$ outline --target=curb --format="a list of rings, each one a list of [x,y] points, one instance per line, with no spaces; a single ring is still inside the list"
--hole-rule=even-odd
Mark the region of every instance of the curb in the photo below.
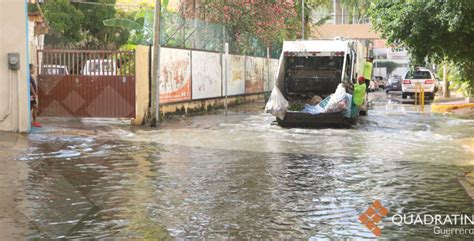
[[[474,103],[468,103],[462,102],[464,103],[433,103],[431,106],[431,111],[436,113],[440,113],[451,112],[458,109],[469,108],[474,108]]]

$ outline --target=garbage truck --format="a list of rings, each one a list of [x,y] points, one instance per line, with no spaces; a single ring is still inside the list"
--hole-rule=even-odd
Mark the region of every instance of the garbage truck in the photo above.
[[[266,105],[265,111],[274,115],[278,124],[283,127],[328,128],[338,127],[347,128],[356,123],[360,111],[365,112],[367,108],[365,83],[361,86],[357,81],[356,65],[357,57],[357,42],[352,40],[334,39],[336,40],[315,40],[285,41],[283,47],[276,75],[275,84],[270,97]],[[363,105],[359,99],[359,105],[354,104],[353,94],[357,94],[358,99],[363,98]],[[353,92],[357,89],[357,93]]]

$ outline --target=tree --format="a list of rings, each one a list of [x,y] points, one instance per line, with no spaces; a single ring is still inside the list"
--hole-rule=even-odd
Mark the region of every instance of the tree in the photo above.
[[[153,13],[152,9],[141,9],[134,16],[133,20],[125,18],[114,18],[103,20],[104,27],[105,26],[119,28],[126,30],[130,33],[130,37],[127,43],[135,45],[142,44],[147,45],[152,44],[153,30]]]
[[[103,19],[111,18],[117,15],[123,15],[123,12],[119,12],[115,10],[115,0],[92,0],[88,2],[77,1],[71,4],[69,0],[47,0],[42,6],[47,20],[52,30],[50,34],[46,35],[45,44],[80,45],[84,45],[100,47],[107,47],[114,48],[121,45],[127,41],[128,37],[128,32],[124,31],[118,31],[109,27],[105,27],[102,23]]]
[[[127,41],[128,35],[126,31],[121,31],[117,32],[117,30],[109,27],[105,27],[102,22],[107,19],[116,17],[115,0],[89,0],[90,3],[84,3],[78,2],[75,7],[80,10],[84,15],[84,19],[81,24],[82,33],[85,37],[85,45],[104,46],[116,47],[122,45]],[[94,3],[96,4],[89,4]]]
[[[43,6],[45,16],[51,28],[51,31],[46,37],[45,43],[65,44],[76,43],[82,40],[84,38],[81,34],[81,24],[84,18],[84,14],[79,10],[78,10],[67,0],[50,0],[45,2]]]
[[[431,61],[435,63],[439,63],[443,61],[453,62],[462,74],[463,81],[470,86],[469,94],[474,94],[474,41],[474,5],[471,0],[445,1],[436,0],[416,1],[403,1],[377,0],[373,2],[369,11],[373,26],[387,39],[389,43],[405,47],[410,53],[413,63],[417,65],[423,64],[427,61]]]
[[[278,2],[280,1],[254,1],[250,2],[244,1],[235,1],[207,0],[202,6],[198,18],[207,22],[217,24],[224,25],[231,45],[232,52],[237,52],[242,54],[265,55],[265,47],[271,47],[277,43],[281,43],[283,39],[293,38],[297,29],[298,20],[296,19],[297,15],[294,9],[294,3],[291,1]]]
[[[103,24],[108,27],[119,28],[127,32],[129,36],[127,43],[130,45],[136,45],[140,44],[145,45],[151,45],[153,42],[153,31],[154,17],[153,13],[154,5],[146,3],[143,3],[138,10],[131,12],[126,16],[116,16],[118,17],[103,20]],[[166,22],[166,20],[170,15],[167,10],[169,0],[161,0],[161,14],[162,22]],[[169,36],[169,29],[162,25],[161,32],[162,40]]]

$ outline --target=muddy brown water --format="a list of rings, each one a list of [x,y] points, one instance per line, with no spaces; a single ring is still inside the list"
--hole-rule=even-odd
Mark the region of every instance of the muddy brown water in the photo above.
[[[32,217],[30,235],[26,238],[98,238],[152,239],[253,238],[375,238],[373,234],[359,222],[358,218],[373,200],[378,199],[390,210],[389,216],[382,221],[382,237],[405,239],[410,238],[427,239],[444,237],[433,234],[433,226],[407,225],[401,227],[391,224],[391,215],[409,213],[448,214],[474,214],[474,205],[456,179],[457,173],[474,169],[472,142],[474,131],[474,121],[446,116],[415,112],[411,106],[381,101],[352,129],[323,129],[319,130],[285,129],[270,124],[274,117],[262,113],[260,109],[233,109],[226,118],[222,115],[202,116],[168,121],[157,130],[119,128],[112,130],[115,137],[92,136],[87,137],[32,134],[30,153],[19,159],[29,164],[29,171],[23,204]]]

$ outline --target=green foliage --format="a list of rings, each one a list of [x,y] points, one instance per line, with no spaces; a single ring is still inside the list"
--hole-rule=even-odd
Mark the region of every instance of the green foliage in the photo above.
[[[447,73],[446,79],[450,82],[449,89],[453,90],[466,96],[473,96],[473,88],[474,84],[471,79],[470,81],[466,80],[462,77],[468,75],[461,73],[462,68],[457,68],[457,67],[451,63],[447,62],[443,62],[442,65],[438,69],[436,74],[441,78],[443,77],[443,71],[444,73],[442,66],[446,65]]]
[[[140,31],[143,29],[143,25],[129,19],[119,18],[114,18],[112,19],[107,19],[103,21],[103,22],[105,26],[116,27],[127,29],[131,30]]]
[[[150,5],[143,5],[137,10],[129,13],[128,18],[113,18],[104,20],[103,23],[104,25],[109,27],[120,28],[129,33],[127,44],[134,45],[142,44],[143,45],[151,45],[153,42],[154,9],[154,6]],[[168,35],[169,29],[163,28],[170,19],[172,14],[167,11],[169,0],[162,0],[161,7],[161,28],[161,39],[163,44],[163,39],[166,39]]]
[[[402,1],[380,0],[374,0],[369,12],[371,17],[373,26],[387,39],[389,43],[399,45],[407,48],[411,55],[413,64],[418,65],[422,65],[428,61],[439,63],[442,61],[448,61],[453,63],[455,68],[459,71],[462,80],[472,87],[472,82],[474,78],[474,40],[474,3],[470,0],[448,1],[432,0],[420,1],[410,0]]]
[[[281,44],[284,39],[295,39],[299,21],[296,14],[294,3],[289,2],[269,1],[256,1],[252,3],[245,1],[234,1],[206,0],[201,6],[199,18],[204,21],[209,22],[217,26],[216,31],[210,31],[215,37],[216,43],[210,43],[219,50],[223,49],[222,42],[229,42],[231,53],[261,56],[265,56],[267,46],[272,50],[281,48]],[[225,27],[225,41],[222,36]],[[206,33],[198,33],[198,36],[204,36]]]
[[[93,0],[91,1],[98,4],[83,4],[79,3],[75,5],[85,16],[84,20],[81,25],[83,34],[86,36],[86,45],[104,46],[109,46],[116,47],[121,45],[125,43],[128,37],[128,33],[121,31],[117,32],[115,28],[105,27],[102,23],[105,19],[109,19],[115,17],[117,13],[114,5],[116,0]]]
[[[448,81],[452,83],[451,87],[466,96],[474,96],[474,67],[472,64],[469,66],[453,66],[451,65],[448,77]]]
[[[79,41],[83,39],[83,36],[81,34],[81,24],[84,19],[84,15],[81,11],[77,9],[67,0],[50,0],[45,2],[43,6],[45,16],[51,28],[51,33],[46,36],[46,43],[51,42],[59,44],[65,44],[74,43]]]
[[[35,4],[28,4],[28,13],[32,13],[37,12],[39,11],[37,5]]]
[[[69,0],[47,0],[42,6],[47,20],[51,29],[51,33],[46,36],[45,44],[50,44],[68,45],[100,47],[107,47],[114,48],[121,45],[127,41],[128,37],[128,33],[123,31],[119,32],[109,27],[105,27],[102,23],[103,20],[122,14],[116,11],[114,6],[115,0],[91,0],[90,3],[79,2],[71,4]]]

